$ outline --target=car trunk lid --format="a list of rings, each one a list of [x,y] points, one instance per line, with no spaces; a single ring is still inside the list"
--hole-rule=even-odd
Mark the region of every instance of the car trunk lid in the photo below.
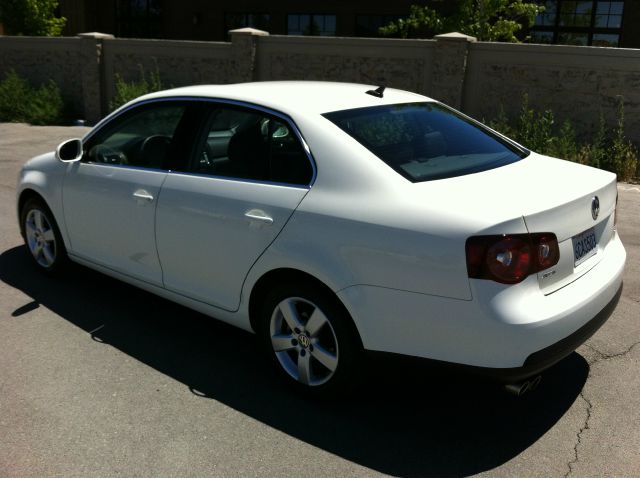
[[[574,281],[587,272],[603,258],[605,249],[613,235],[614,213],[617,194],[617,185],[615,175],[590,168],[580,168],[570,162],[562,166],[561,181],[555,182],[554,188],[564,187],[565,191],[557,195],[553,189],[545,189],[544,195],[557,196],[556,204],[548,202],[544,210],[525,212],[524,219],[529,233],[542,232],[554,232],[558,238],[560,254],[559,262],[554,266],[537,274],[540,287],[545,294],[551,293]]]
[[[415,184],[423,195],[429,189],[429,196],[444,204],[463,204],[464,217],[474,231],[471,235],[514,233],[500,230],[500,225],[509,220],[519,217],[523,219],[529,233],[551,232],[556,235],[560,248],[560,260],[557,265],[538,274],[539,284],[544,293],[548,294],[574,280],[594,266],[603,257],[601,253],[613,234],[613,216],[617,191],[615,174],[569,162],[532,153],[529,156],[515,163],[483,172],[452,178]],[[574,242],[582,238],[587,246],[594,238],[597,245],[595,254],[576,260],[574,256]],[[595,220],[592,214],[592,202],[598,197],[599,210]]]

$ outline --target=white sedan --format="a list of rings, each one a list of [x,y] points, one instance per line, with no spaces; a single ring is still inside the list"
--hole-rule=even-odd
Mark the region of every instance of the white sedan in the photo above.
[[[519,393],[529,387],[529,379],[573,351],[607,320],[620,295],[626,254],[615,228],[616,178],[612,173],[536,154],[464,115],[430,98],[404,91],[353,84],[306,82],[268,82],[215,86],[194,86],[145,95],[112,113],[82,138],[63,142],[56,151],[30,160],[21,170],[17,195],[20,229],[36,266],[47,272],[59,271],[69,259],[259,335],[279,374],[297,388],[319,394],[341,391],[359,374],[364,351],[389,352],[462,365],[518,384]]]

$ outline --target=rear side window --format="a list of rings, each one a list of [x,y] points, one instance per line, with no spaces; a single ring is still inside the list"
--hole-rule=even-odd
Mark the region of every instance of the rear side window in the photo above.
[[[283,119],[260,111],[229,105],[217,105],[210,108],[204,134],[188,171],[237,179],[246,179],[307,186],[312,180],[313,170],[308,156],[291,126]]]
[[[323,115],[359,142],[401,175],[413,182],[418,182],[459,176],[487,170],[509,164],[525,157],[528,153],[448,108],[436,103],[411,103],[363,108],[333,112]]]

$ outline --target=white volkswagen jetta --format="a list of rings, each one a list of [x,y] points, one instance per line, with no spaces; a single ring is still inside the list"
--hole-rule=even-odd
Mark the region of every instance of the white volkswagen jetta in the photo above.
[[[410,92],[352,84],[305,82],[269,82],[174,89],[141,97],[106,117],[81,140],[70,140],[27,163],[20,174],[17,201],[21,230],[36,266],[52,273],[70,259],[207,314],[258,334],[280,374],[297,387],[319,394],[340,389],[357,373],[363,350],[389,352],[463,365],[512,381],[525,381],[570,353],[605,322],[620,296],[626,253],[615,230],[616,178],[612,173],[536,154],[439,102]]]

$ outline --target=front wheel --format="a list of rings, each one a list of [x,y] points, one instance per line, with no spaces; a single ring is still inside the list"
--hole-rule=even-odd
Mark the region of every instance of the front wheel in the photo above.
[[[338,394],[350,388],[356,379],[360,355],[360,346],[350,326],[350,319],[345,311],[329,293],[309,284],[289,284],[276,287],[267,297],[263,305],[261,327],[262,341],[279,375],[299,390],[316,395]]]
[[[66,251],[57,225],[49,208],[40,199],[34,198],[27,201],[21,212],[21,224],[24,240],[32,258],[39,269],[48,272],[54,272],[59,270],[66,264],[67,258]]]

